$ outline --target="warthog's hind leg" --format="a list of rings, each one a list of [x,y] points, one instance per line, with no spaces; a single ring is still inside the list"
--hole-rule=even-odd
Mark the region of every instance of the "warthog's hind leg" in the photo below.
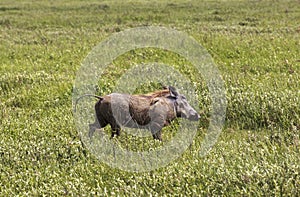
[[[152,134],[153,138],[157,140],[162,141],[161,130],[157,131],[156,133]]]
[[[89,133],[88,134],[89,138],[92,138],[96,129],[100,129],[100,124],[99,126],[98,122],[96,122],[92,124],[89,124]]]
[[[89,124],[89,131],[88,135],[90,139],[92,138],[96,129],[100,129],[105,127],[107,124],[105,121],[101,121],[100,124],[97,118],[96,118],[95,122],[93,124]]]

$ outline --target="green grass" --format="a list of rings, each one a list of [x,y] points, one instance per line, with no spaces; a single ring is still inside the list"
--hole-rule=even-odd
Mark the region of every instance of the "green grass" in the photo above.
[[[300,10],[299,1],[268,0],[256,1],[172,1],[141,1],[137,3],[126,1],[14,1],[0,0],[0,173],[0,196],[67,195],[83,196],[94,195],[174,195],[217,196],[221,195],[254,196],[266,195],[275,196],[300,196],[300,156],[299,152],[300,124],[300,25]],[[193,80],[197,91],[203,118],[193,143],[182,156],[164,168],[144,173],[127,172],[112,168],[96,159],[81,143],[73,120],[72,107],[72,92],[77,70],[91,49],[113,33],[133,27],[146,25],[170,27],[189,34],[208,50],[220,71],[225,82],[228,102],[225,128],[217,142],[209,154],[204,157],[198,155],[200,147],[206,133],[209,119],[210,100],[206,85],[183,58],[171,52],[155,49],[142,49],[129,52],[116,59],[109,67],[107,76],[99,81],[99,94],[107,94],[112,91],[116,80],[132,65],[156,61],[171,65]],[[144,149],[161,146],[150,138],[142,139],[123,133],[117,142],[134,150],[140,148],[140,144],[145,143]],[[163,136],[167,141],[173,138],[172,126],[164,129]],[[138,91],[142,92],[155,88],[149,84],[141,87]]]

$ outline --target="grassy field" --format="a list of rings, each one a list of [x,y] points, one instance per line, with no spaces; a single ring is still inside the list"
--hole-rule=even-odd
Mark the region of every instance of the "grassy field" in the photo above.
[[[300,2],[296,0],[263,0],[241,1],[237,0],[203,1],[165,1],[80,1],[49,1],[16,1],[0,0],[0,157],[0,196],[61,196],[127,195],[132,196],[151,195],[233,196],[300,196],[300,20]],[[99,94],[108,94],[113,90],[115,82],[126,69],[135,64],[157,61],[173,66],[192,79],[196,86],[203,118],[200,123],[197,135],[192,144],[179,159],[175,160],[166,167],[144,173],[128,172],[113,168],[101,162],[82,145],[74,123],[72,111],[72,92],[77,70],[91,49],[104,39],[115,33],[129,28],[150,25],[167,27],[188,33],[209,51],[220,71],[226,85],[228,103],[225,128],[213,149],[204,157],[199,157],[198,152],[208,127],[210,99],[204,82],[190,70],[185,59],[173,53],[156,49],[142,49],[129,52],[115,60],[108,71],[108,76],[99,80]],[[144,141],[123,133],[119,139],[113,139],[134,149],[137,143],[144,143],[149,147],[161,146],[159,142],[155,142],[150,138]],[[167,140],[172,138],[172,126],[163,130],[163,136]],[[152,87],[141,87],[142,92]]]

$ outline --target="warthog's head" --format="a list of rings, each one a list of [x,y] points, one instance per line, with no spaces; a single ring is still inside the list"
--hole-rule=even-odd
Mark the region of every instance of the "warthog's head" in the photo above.
[[[196,111],[188,102],[185,96],[179,93],[174,87],[170,86],[169,87],[170,92],[171,96],[171,99],[173,99],[176,112],[176,116],[179,117],[185,118],[189,120],[196,121],[200,119],[200,116]]]

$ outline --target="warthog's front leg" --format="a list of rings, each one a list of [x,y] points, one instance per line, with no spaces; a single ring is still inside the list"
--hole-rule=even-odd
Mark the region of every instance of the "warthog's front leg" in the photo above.
[[[156,139],[160,141],[162,141],[161,131],[164,125],[164,120],[162,115],[157,116],[152,122],[151,120],[150,126],[150,130],[154,139]]]

